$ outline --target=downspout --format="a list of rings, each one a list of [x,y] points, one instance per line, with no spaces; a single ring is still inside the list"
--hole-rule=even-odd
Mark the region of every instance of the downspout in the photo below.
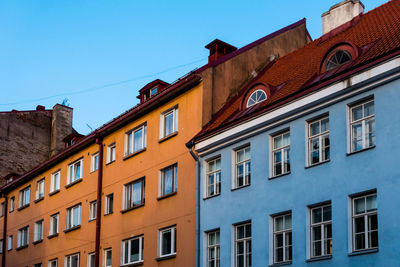
[[[200,267],[200,256],[201,258],[200,251],[200,200],[200,162],[198,157],[194,151],[193,150],[194,143],[195,142],[191,141],[190,142],[186,144],[186,146],[189,150],[190,153],[196,162],[196,214],[196,267]]]
[[[8,251],[6,246],[7,244],[7,227],[8,203],[8,199],[7,195],[4,194],[3,196],[5,199],[4,215],[3,222],[3,236],[2,247],[3,245],[2,254],[2,267],[6,267],[6,252]]]
[[[96,137],[96,144],[98,144],[98,151],[99,155],[98,174],[97,193],[96,208],[96,228],[95,249],[95,267],[100,267],[100,243],[101,223],[102,199],[102,195],[103,161],[103,141],[101,137]]]

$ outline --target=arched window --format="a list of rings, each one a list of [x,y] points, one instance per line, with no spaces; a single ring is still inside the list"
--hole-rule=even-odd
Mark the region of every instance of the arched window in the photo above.
[[[252,93],[248,99],[247,103],[247,107],[250,107],[267,99],[267,97],[266,93],[262,90],[258,89]]]
[[[352,59],[352,55],[348,51],[340,49],[339,49],[331,52],[331,54],[326,61],[325,70],[328,71],[345,64],[351,61]]]

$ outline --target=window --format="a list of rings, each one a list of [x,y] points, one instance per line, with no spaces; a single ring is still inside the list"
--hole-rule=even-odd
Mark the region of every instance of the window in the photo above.
[[[112,249],[110,248],[104,250],[104,267],[111,267],[112,265]]]
[[[98,152],[94,153],[91,157],[91,172],[93,172],[97,170],[98,170],[99,164],[99,153]]]
[[[34,228],[34,242],[38,241],[43,240],[43,220],[41,220],[36,222],[35,221]]]
[[[29,242],[29,226],[27,226],[18,230],[18,234],[17,247],[19,248],[25,246],[27,246]]]
[[[137,236],[139,237],[135,237],[125,240],[122,241],[122,265],[123,265],[142,262],[143,260],[143,236]]]
[[[252,267],[251,253],[252,255],[251,238],[251,223],[247,223],[243,224],[237,225],[235,227],[235,267]]]
[[[89,203],[89,220],[94,220],[96,219],[97,211],[97,202],[95,201],[93,201]]]
[[[310,217],[311,221],[310,225],[311,245],[311,258],[332,255],[332,232],[331,209],[331,204],[327,204],[320,206],[314,207],[310,209]]]
[[[146,124],[144,124],[126,133],[126,137],[125,135],[126,141],[125,154],[126,156],[143,149],[146,147],[146,142],[147,128]]]
[[[177,192],[177,164],[170,166],[162,170],[161,171],[161,196],[167,195],[172,193]]]
[[[88,254],[88,258],[87,267],[95,267],[95,253],[93,252]]]
[[[308,139],[309,146],[308,150],[309,154],[309,165],[312,165],[327,161],[330,159],[330,147],[329,124],[329,117],[325,117],[311,122],[310,121],[308,130],[309,140]]]
[[[267,98],[266,93],[262,90],[259,89],[257,90],[251,94],[247,102],[247,107],[250,107],[256,104],[266,100]]]
[[[2,202],[0,205],[0,217],[4,216],[5,208],[5,202]]]
[[[74,254],[70,255],[69,255],[65,257],[65,267],[79,267],[80,265],[80,257],[79,253]]]
[[[53,192],[54,192],[60,189],[60,179],[61,171],[56,171],[58,172],[53,173],[51,176],[50,193]]]
[[[274,259],[274,263],[288,262],[292,260],[292,220],[291,213],[287,214],[274,217],[273,237]]]
[[[177,106],[161,114],[160,124],[160,138],[163,138],[168,136],[178,131],[178,108]]]
[[[290,172],[290,156],[289,158],[290,150],[290,132],[286,132],[272,137],[273,141],[271,142],[273,143],[272,158],[273,176],[276,176],[288,173]]]
[[[105,215],[113,213],[113,194],[110,194],[105,197]]]
[[[235,151],[235,175],[234,188],[237,188],[248,185],[250,184],[251,168],[250,169],[251,165],[250,146],[243,148]]]
[[[29,186],[24,189],[20,191],[19,196],[19,206],[20,208],[25,206],[29,204],[30,200],[30,186]]]
[[[210,267],[220,267],[220,232],[221,231],[217,230],[212,232],[207,233],[207,266]]]
[[[351,152],[353,152],[375,146],[375,126],[374,103],[374,99],[366,102],[356,105],[350,108],[350,117]]]
[[[207,172],[206,176],[207,182],[207,197],[209,197],[220,194],[221,190],[221,158],[216,158],[218,159],[214,159],[207,162]]]
[[[139,205],[144,204],[145,198],[144,191],[145,193],[145,183],[144,178],[140,178],[140,179],[134,181],[124,186],[124,200],[125,198],[124,205],[124,209],[128,209]]]
[[[42,179],[41,180],[37,182],[36,193],[36,200],[40,199],[44,197],[44,191],[45,181],[46,180]]]
[[[160,249],[159,253],[160,257],[168,256],[177,254],[176,253],[176,226],[160,230],[159,231],[159,249]]]
[[[328,71],[335,68],[345,64],[346,63],[352,60],[352,56],[351,55],[348,51],[340,49],[341,50],[336,50],[332,52],[330,58],[327,60],[325,69]]]
[[[33,267],[42,267],[42,263],[36,263],[38,264],[34,264]]]
[[[69,165],[68,166],[68,179],[67,184],[73,183],[74,182],[82,178],[83,160],[84,159],[81,159]]]
[[[58,260],[56,259],[52,259],[54,260],[50,260],[48,263],[48,267],[58,267]]]
[[[10,198],[10,206],[9,211],[12,212],[14,211],[15,203],[15,197],[14,196]]]
[[[110,145],[107,148],[107,163],[110,163],[115,161],[116,157],[116,144],[114,143]]]
[[[66,229],[71,229],[71,228],[79,226],[81,223],[81,204],[79,204],[75,206],[67,209],[67,214]]]
[[[0,253],[3,253],[3,240],[0,240]]]
[[[12,250],[13,246],[13,235],[9,235],[11,236],[8,236],[8,240],[7,245],[8,243],[8,249],[7,247],[8,251]]]
[[[153,87],[155,88],[152,88],[150,92],[150,96],[152,96],[156,94],[157,94],[157,87]]]
[[[378,246],[378,231],[377,208],[377,197],[376,192],[372,194],[366,195],[360,197],[356,197],[352,199],[352,214],[353,236],[353,251],[363,250],[377,248]]]
[[[49,234],[51,236],[57,234],[58,234],[59,230],[59,215],[58,213],[50,216]]]

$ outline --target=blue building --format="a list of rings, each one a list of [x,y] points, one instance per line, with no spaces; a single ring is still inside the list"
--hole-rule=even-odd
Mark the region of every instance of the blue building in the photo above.
[[[400,1],[393,0],[365,14],[359,1],[347,0],[333,7],[323,15],[324,36],[281,58],[276,58],[234,96],[227,103],[208,125],[187,145],[198,154],[198,267],[277,266],[281,265],[304,266],[400,266],[400,170],[397,165],[400,161],[400,79]]]

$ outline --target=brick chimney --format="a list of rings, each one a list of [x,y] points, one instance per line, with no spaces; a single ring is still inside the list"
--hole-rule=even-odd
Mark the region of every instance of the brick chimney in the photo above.
[[[237,48],[229,44],[217,39],[216,39],[204,47],[207,49],[209,49],[210,53],[208,59],[208,63],[211,63],[224,56],[225,55],[237,50]]]
[[[360,0],[345,0],[333,6],[326,12],[322,14],[323,34],[325,34],[351,20],[364,12],[364,6]]]
[[[52,120],[51,137],[50,152],[50,156],[53,156],[63,150],[65,146],[63,139],[65,137],[73,132],[72,125],[73,109],[69,107],[60,104],[56,104],[53,108],[52,113]]]

